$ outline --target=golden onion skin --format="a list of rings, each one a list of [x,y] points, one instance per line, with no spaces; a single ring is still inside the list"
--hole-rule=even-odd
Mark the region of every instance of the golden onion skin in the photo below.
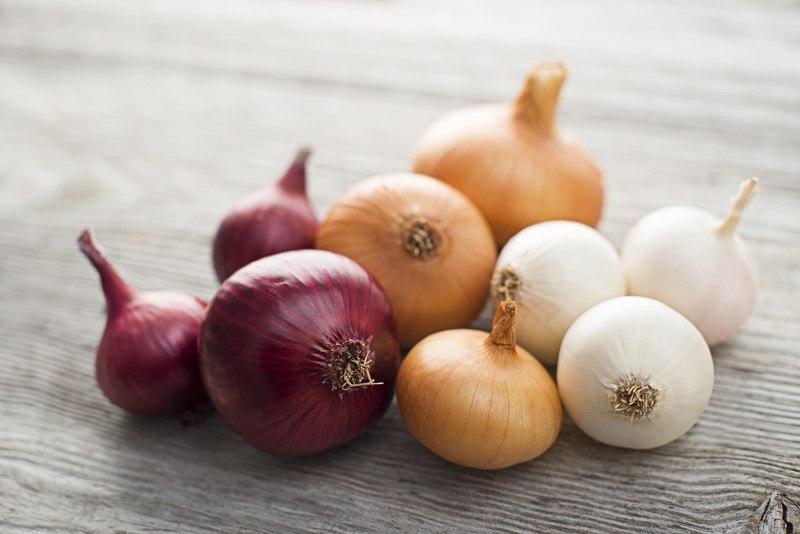
[[[602,211],[604,196],[602,172],[580,146],[560,137],[554,120],[560,89],[566,75],[566,68],[561,65],[544,64],[535,69],[515,102],[507,104],[482,104],[458,109],[445,115],[431,125],[418,141],[414,156],[414,171],[440,179],[461,191],[477,205],[491,226],[497,243],[501,246],[522,228],[547,220],[571,220],[594,226],[598,224]]]
[[[332,208],[320,227],[316,244],[317,248],[339,253],[360,263],[378,279],[392,304],[397,320],[401,345],[408,348],[427,335],[440,330],[466,326],[477,316],[486,301],[490,279],[496,257],[496,248],[489,226],[477,208],[463,195],[451,187],[429,177],[410,173],[397,173],[373,177],[358,184],[346,193]],[[421,235],[418,240],[410,245],[415,235]]]
[[[411,350],[401,365],[397,385],[397,402],[402,417],[412,435],[434,453],[453,463],[479,469],[500,469],[536,458],[548,449],[556,439],[562,423],[562,407],[556,385],[544,367],[524,349],[499,346],[487,341],[490,335],[483,331],[461,329],[436,333],[424,339]]]

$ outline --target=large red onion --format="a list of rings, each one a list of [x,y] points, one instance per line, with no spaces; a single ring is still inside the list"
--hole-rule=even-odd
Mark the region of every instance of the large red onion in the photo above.
[[[301,456],[321,452],[353,439],[382,416],[392,400],[399,359],[399,345],[394,316],[385,294],[374,277],[352,260],[330,252],[305,250],[284,253],[259,260],[241,269],[224,282],[210,304],[201,335],[201,368],[209,394],[217,409],[235,431],[254,446],[272,453]]]
[[[318,228],[318,222],[311,207],[306,191],[306,162],[311,153],[309,148],[301,148],[292,164],[278,183],[254,192],[240,199],[221,223],[213,242],[213,262],[219,280],[223,281],[240,268],[257,259],[286,251],[313,248]]]
[[[91,232],[87,228],[79,237],[78,246],[99,273],[107,304],[107,323],[97,350],[96,373],[100,388],[112,403],[130,412],[143,415],[192,412],[207,401],[198,363],[198,339],[206,305],[204,301],[191,295],[174,291],[137,292],[123,280],[95,241]]]

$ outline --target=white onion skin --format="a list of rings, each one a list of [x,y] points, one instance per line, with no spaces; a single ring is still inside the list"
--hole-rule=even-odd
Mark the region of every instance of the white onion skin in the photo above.
[[[685,317],[654,299],[627,296],[609,300],[592,308],[580,317],[567,332],[560,351],[557,380],[563,404],[573,421],[589,436],[605,444],[634,449],[648,449],[662,446],[682,436],[695,424],[708,404],[713,386],[713,364],[710,351],[701,334]],[[610,393],[620,378],[632,375],[646,376],[661,395],[651,418],[633,421],[612,411],[609,401]]]
[[[752,310],[756,301],[758,278],[756,262],[744,241],[736,234],[725,235],[719,233],[720,219],[708,211],[690,206],[672,206],[659,209],[640,219],[627,235],[622,251],[622,258],[626,275],[627,293],[657,299],[681,313],[699,328],[709,345],[715,345],[731,337],[742,325]]]
[[[495,268],[492,285],[492,296],[497,304],[504,298],[497,290],[496,284],[500,271],[510,267],[520,278],[521,286],[513,297],[517,304],[517,342],[546,365],[554,366],[557,361],[561,342],[568,329],[581,314],[596,304],[609,299],[625,295],[625,277],[619,256],[611,243],[597,231],[585,225],[569,221],[551,221],[529,226],[514,236],[502,250]]]

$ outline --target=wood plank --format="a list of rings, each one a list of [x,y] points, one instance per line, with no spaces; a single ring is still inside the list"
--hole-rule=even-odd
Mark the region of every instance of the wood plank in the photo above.
[[[780,526],[779,493],[797,502],[800,494],[800,242],[800,84],[798,4],[791,2],[674,2],[659,4],[601,1],[422,2],[200,0],[196,1],[4,0],[0,3],[0,340],[0,530],[11,532],[51,529],[74,532],[121,531],[397,531],[753,531],[764,517]],[[324,213],[344,188],[371,174],[406,168],[417,135],[438,115],[461,104],[510,98],[533,63],[542,58],[564,58],[573,70],[563,99],[562,124],[580,139],[607,171],[608,203],[602,229],[617,246],[637,218],[659,205],[691,202],[723,213],[740,179],[759,174],[764,192],[747,211],[742,228],[762,266],[762,292],[755,312],[735,339],[715,349],[716,381],[711,404],[698,425],[683,439],[655,451],[625,451],[595,444],[568,420],[555,446],[538,461],[489,474],[458,468],[431,455],[408,434],[395,407],[366,435],[345,447],[305,460],[269,457],[244,444],[216,417],[186,431],[170,418],[147,420],[126,416],[109,405],[93,382],[93,352],[104,321],[97,279],[73,245],[80,228],[90,223],[131,282],[144,289],[175,287],[209,298],[215,289],[208,244],[217,222],[237,196],[277,177],[298,144],[313,143],[310,194],[319,214]],[[475,324],[486,327],[488,309]]]

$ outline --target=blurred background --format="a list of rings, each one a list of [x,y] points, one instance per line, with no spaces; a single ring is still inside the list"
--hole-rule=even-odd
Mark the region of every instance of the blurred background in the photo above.
[[[0,339],[0,520],[9,533],[39,527],[75,530],[363,531],[615,529],[633,525],[638,530],[745,530],[770,490],[796,491],[800,461],[798,391],[773,373],[800,377],[797,297],[800,287],[800,5],[797,1],[481,0],[0,0]],[[91,225],[130,283],[143,289],[176,288],[210,298],[217,287],[210,261],[210,241],[220,219],[239,196],[278,179],[300,145],[312,145],[308,191],[320,217],[348,186],[373,174],[410,169],[413,144],[426,126],[446,111],[469,103],[512,100],[532,66],[543,60],[565,61],[570,70],[558,114],[563,132],[578,139],[606,173],[607,202],[600,228],[618,247],[632,222],[659,205],[692,204],[723,214],[741,179],[761,176],[763,193],[747,211],[742,228],[763,268],[762,300],[736,341],[716,351],[718,380],[703,432],[659,452],[627,454],[593,444],[568,422],[554,449],[534,464],[486,475],[449,466],[427,453],[408,436],[395,409],[358,444],[303,463],[265,457],[238,441],[218,418],[188,434],[169,421],[146,423],[123,416],[106,403],[93,380],[93,352],[104,321],[97,277],[73,244],[82,227]],[[736,441],[743,417],[747,422],[747,447]],[[376,467],[373,473],[358,470],[363,461]],[[752,456],[779,460],[753,463]]]

